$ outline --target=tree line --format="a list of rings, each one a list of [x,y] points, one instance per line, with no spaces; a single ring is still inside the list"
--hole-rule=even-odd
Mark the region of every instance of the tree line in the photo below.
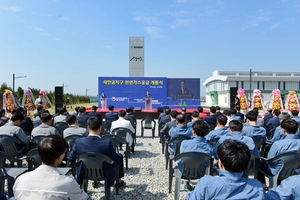
[[[70,93],[66,93],[63,95],[64,103],[65,105],[67,101],[67,98],[69,98],[70,105],[71,104],[90,103],[90,98],[86,96],[69,94]],[[12,91],[12,88],[7,85],[6,83],[2,83],[0,89],[0,107],[2,107],[3,103],[3,94],[5,91],[5,89],[8,89]],[[21,97],[23,97],[25,91],[20,87],[19,86],[15,92],[14,91],[14,96],[16,100],[16,101]],[[55,104],[55,93],[52,91],[47,91],[47,96],[53,105]],[[35,99],[38,98],[40,90],[41,89],[34,88],[30,88],[31,91]]]

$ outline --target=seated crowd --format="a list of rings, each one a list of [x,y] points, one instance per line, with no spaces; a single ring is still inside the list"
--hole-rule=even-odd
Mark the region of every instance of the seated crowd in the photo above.
[[[169,140],[179,137],[186,137],[181,143],[178,153],[175,147],[170,144],[169,149],[170,154],[178,154],[186,152],[201,152],[218,161],[214,168],[219,176],[208,175],[200,179],[195,188],[191,186],[189,180],[184,180],[184,191],[192,191],[187,194],[187,199],[289,199],[299,197],[298,185],[300,178],[296,175],[278,182],[279,186],[269,190],[265,180],[265,176],[261,173],[256,174],[258,179],[244,178],[245,172],[251,165],[251,156],[272,158],[284,152],[295,151],[300,148],[300,133],[298,126],[300,119],[298,111],[291,111],[292,117],[287,113],[269,109],[263,119],[259,115],[257,108],[242,114],[238,105],[233,109],[226,109],[221,112],[220,106],[210,107],[208,116],[201,115],[203,108],[199,107],[189,115],[184,108],[180,113],[165,106],[158,119],[160,137],[159,142],[168,145]],[[17,178],[13,188],[15,199],[51,198],[80,199],[91,199],[88,195],[79,188],[83,180],[83,163],[76,163],[76,179],[59,174],[56,168],[66,159],[71,163],[75,163],[77,155],[87,152],[101,153],[111,158],[113,162],[104,164],[105,179],[108,187],[115,185],[121,188],[126,183],[122,180],[124,176],[123,155],[117,152],[111,141],[101,137],[103,123],[109,124],[110,133],[114,135],[114,128],[127,128],[131,133],[126,133],[126,141],[134,148],[134,140],[133,136],[135,132],[136,120],[131,108],[114,113],[114,106],[110,104],[108,113],[102,118],[101,113],[97,112],[97,107],[93,106],[92,111],[87,114],[85,107],[77,107],[75,114],[69,114],[65,108],[58,108],[56,114],[52,115],[41,106],[38,106],[33,121],[28,117],[26,111],[20,107],[14,109],[10,118],[5,117],[5,110],[1,109],[0,128],[0,135],[9,135],[17,138],[23,143],[24,147],[17,147],[23,150],[20,154],[25,155],[31,148],[37,148],[43,164],[33,171],[24,174]],[[266,163],[264,159],[259,159],[258,168],[269,174],[276,175],[283,164],[279,162],[271,164]],[[65,153],[68,145],[65,139],[71,136],[78,136],[71,150],[66,158]],[[266,145],[257,146],[255,142],[258,136],[266,141]],[[179,167],[182,171],[183,161],[173,162],[173,168]],[[114,183],[116,173],[115,164],[119,164],[119,179]],[[42,136],[42,139],[35,147],[32,142],[37,136]],[[27,184],[28,177],[35,180]],[[59,124],[66,124],[62,131]],[[45,178],[53,184],[45,184]],[[207,167],[209,163],[204,163],[203,168]]]

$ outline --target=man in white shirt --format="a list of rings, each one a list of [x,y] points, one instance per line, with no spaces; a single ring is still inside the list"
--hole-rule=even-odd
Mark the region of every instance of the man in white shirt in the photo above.
[[[133,133],[135,133],[135,131],[132,125],[129,120],[125,120],[126,112],[125,110],[121,110],[118,112],[118,116],[119,116],[118,120],[112,122],[112,124],[110,129],[111,133],[115,128],[124,128],[128,129]],[[133,140],[132,136],[129,132],[128,134],[127,132],[126,139],[129,144],[129,146],[132,146]]]
[[[61,175],[59,171],[55,168],[60,164],[63,159],[65,155],[65,150],[67,147],[67,142],[61,137],[57,135],[46,136],[39,144],[38,147],[38,152],[40,156],[43,164],[33,171],[24,174],[18,177],[13,187],[14,197],[16,200],[20,199],[24,200],[41,199],[61,199],[84,200],[91,200],[91,198],[83,191],[79,188],[79,186],[73,176]]]

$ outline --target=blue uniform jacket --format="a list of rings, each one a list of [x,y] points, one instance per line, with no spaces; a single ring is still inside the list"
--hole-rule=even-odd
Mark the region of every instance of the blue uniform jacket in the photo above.
[[[255,200],[261,200],[265,199],[265,193],[261,183],[257,179],[242,178],[243,172],[231,172],[224,170],[219,170],[219,177],[209,176],[205,176],[200,179],[195,188],[192,192],[188,193],[186,197],[187,200],[202,200],[206,199],[208,200],[212,199],[216,200],[236,200],[241,199],[246,200],[244,199]]]

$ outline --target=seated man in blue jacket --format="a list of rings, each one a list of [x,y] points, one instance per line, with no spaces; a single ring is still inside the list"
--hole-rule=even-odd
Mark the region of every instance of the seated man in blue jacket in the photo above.
[[[209,128],[207,124],[202,120],[198,120],[193,123],[192,128],[193,137],[189,140],[183,140],[180,147],[180,153],[189,152],[199,152],[204,153],[211,157],[212,157],[213,153],[213,147],[209,144],[206,142],[205,135],[209,132]],[[184,191],[192,191],[193,187],[189,184],[189,181],[185,181]],[[178,161],[180,162],[175,162],[173,163],[173,167],[179,167],[179,169],[182,169],[183,165],[182,167],[183,161]],[[202,167],[207,167],[207,162],[206,165]]]
[[[247,136],[243,136],[242,133],[243,125],[240,121],[236,120],[232,120],[229,124],[229,133],[226,134],[221,137],[216,144],[214,148],[214,155],[217,160],[217,150],[219,145],[224,141],[227,139],[230,139],[238,141],[245,143],[252,152],[259,157],[260,156],[258,151],[255,146],[255,144],[252,138]]]
[[[300,139],[296,138],[295,138],[298,128],[298,124],[295,120],[289,119],[281,121],[281,125],[282,131],[285,136],[284,137],[284,138],[273,143],[268,154],[267,158],[269,159],[274,157],[277,155],[287,152],[289,152],[297,150],[300,148]],[[274,175],[278,173],[284,162],[280,161],[279,161],[275,163],[267,164],[262,159],[259,166],[259,168],[262,170],[267,173],[270,173]],[[258,173],[258,180],[260,180],[264,185],[265,187],[265,178],[262,173]]]
[[[283,180],[279,186],[275,188],[273,188],[266,193],[266,199],[269,200],[273,200],[277,199],[284,200],[290,200],[299,199],[300,197],[300,177],[299,175],[295,175],[293,176],[292,176]]]
[[[194,190],[188,194],[187,193],[186,200],[207,199],[260,199],[258,200],[264,199],[265,193],[261,183],[257,179],[244,178],[242,177],[245,170],[247,169],[251,156],[249,148],[243,142],[227,139],[218,147],[217,152],[219,158],[218,163],[220,169],[219,172],[219,177],[211,176],[210,175],[202,177],[197,184]]]
[[[251,137],[258,136],[262,136],[260,137],[266,138],[266,132],[265,128],[262,127],[257,125],[257,115],[253,111],[249,111],[246,115],[247,122],[249,125],[244,126],[243,129],[242,133],[246,136]]]
[[[100,153],[106,155],[112,159],[116,163],[120,163],[120,168],[119,175],[120,173],[120,178],[124,176],[123,157],[122,155],[116,152],[110,140],[104,139],[100,137],[101,128],[102,120],[97,117],[93,116],[88,119],[87,123],[89,134],[87,137],[77,139],[70,154],[68,158],[69,161],[73,162],[76,160],[76,156],[82,153],[89,152],[93,152]],[[105,161],[103,165],[105,177],[105,183],[109,188],[114,184],[115,176],[115,168],[113,163],[113,167]],[[82,163],[77,163],[77,183],[82,184],[84,173]],[[120,179],[118,181],[119,187],[125,186],[125,182]]]

